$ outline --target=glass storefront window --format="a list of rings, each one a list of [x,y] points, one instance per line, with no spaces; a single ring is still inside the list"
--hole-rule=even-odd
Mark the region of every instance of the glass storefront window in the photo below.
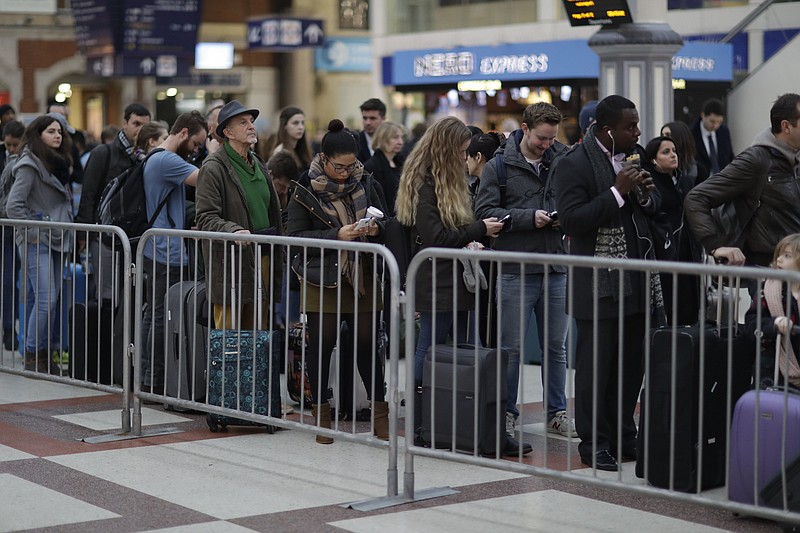
[[[532,0],[387,0],[387,13],[391,13],[387,21],[387,29],[390,34],[432,31],[535,22],[537,21],[537,13],[536,2]]]

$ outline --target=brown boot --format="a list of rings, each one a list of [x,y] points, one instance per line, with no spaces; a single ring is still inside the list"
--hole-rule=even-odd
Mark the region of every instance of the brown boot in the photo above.
[[[331,429],[331,411],[329,403],[327,403],[316,405],[312,405],[312,414],[314,418],[314,422],[316,425],[317,413],[319,413],[319,427],[329,429]],[[320,444],[332,444],[335,439],[322,435],[316,435],[316,442]]]
[[[389,441],[389,421],[388,417],[389,413],[389,407],[388,403],[384,401],[385,402],[372,402],[372,411],[374,415],[374,436],[380,440]]]

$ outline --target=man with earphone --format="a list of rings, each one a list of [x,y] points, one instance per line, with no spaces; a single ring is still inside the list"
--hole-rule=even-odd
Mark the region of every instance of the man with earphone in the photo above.
[[[582,463],[602,470],[619,471],[619,460],[635,460],[637,429],[633,417],[643,377],[643,343],[646,338],[645,319],[647,311],[663,304],[660,283],[648,283],[644,273],[605,268],[575,268],[570,275],[567,309],[576,322],[575,425],[580,438],[579,451]],[[599,102],[595,112],[596,123],[590,126],[582,142],[557,161],[552,177],[561,224],[570,241],[570,254],[615,259],[642,259],[651,253],[641,234],[647,235],[647,218],[659,212],[661,199],[652,178],[639,164],[645,153],[638,143],[640,135],[638,111],[632,101],[618,95],[611,95]],[[622,383],[618,383],[619,359],[621,353]],[[624,315],[623,331],[619,332],[619,316]],[[621,428],[622,441],[616,438]],[[621,406],[617,391],[621,390]]]

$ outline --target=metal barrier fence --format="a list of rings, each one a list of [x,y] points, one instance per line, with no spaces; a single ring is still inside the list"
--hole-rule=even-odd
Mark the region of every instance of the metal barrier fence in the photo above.
[[[112,393],[122,393],[121,432],[130,431],[130,327],[130,309],[121,303],[130,302],[131,248],[127,236],[118,227],[109,226],[2,219],[0,278],[2,283],[2,303],[0,307],[4,349],[0,354],[0,371],[24,375]]]
[[[259,235],[151,229],[141,237],[136,251],[133,434],[142,435],[142,401],[161,403],[171,408],[205,412],[211,431],[224,430],[227,425],[248,424],[265,425],[270,433],[277,428],[300,430],[314,434],[323,443],[335,438],[388,449],[387,497],[397,495],[397,430],[399,354],[399,312],[382,312],[399,308],[400,281],[396,260],[385,247],[375,244]],[[288,393],[294,390],[300,417],[281,412],[281,406],[293,404]],[[286,375],[287,387],[280,386],[279,373]]]
[[[761,295],[778,295],[778,311],[797,316],[797,305],[788,287],[800,283],[798,271],[716,265],[428,248],[417,253],[407,273],[405,318],[406,392],[404,499],[416,499],[414,457],[422,456],[663,497],[781,521],[800,522],[795,488],[800,478],[800,397],[788,386],[789,357],[782,357],[773,369],[780,347],[798,349],[798,335],[775,339],[775,320]],[[542,397],[526,397],[523,367],[524,343],[533,308],[543,346]],[[540,399],[544,408],[564,408],[551,428],[549,412],[541,424]],[[498,274],[481,290],[479,265]],[[698,318],[694,324],[678,325],[687,312]],[[791,368],[792,383],[800,384],[800,370]],[[415,340],[415,317],[420,314],[419,345]],[[464,285],[478,285],[474,294],[464,290]],[[576,433],[567,426],[575,416]],[[659,293],[666,299],[662,316]],[[569,375],[575,370],[574,389]]]

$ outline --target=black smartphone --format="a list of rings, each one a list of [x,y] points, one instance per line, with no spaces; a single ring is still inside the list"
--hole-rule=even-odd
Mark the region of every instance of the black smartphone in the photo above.
[[[511,219],[511,214],[507,214],[507,215],[500,219],[499,222],[504,224]]]
[[[558,213],[557,211],[554,211],[547,213],[547,215],[554,223],[557,219],[558,221]]]

